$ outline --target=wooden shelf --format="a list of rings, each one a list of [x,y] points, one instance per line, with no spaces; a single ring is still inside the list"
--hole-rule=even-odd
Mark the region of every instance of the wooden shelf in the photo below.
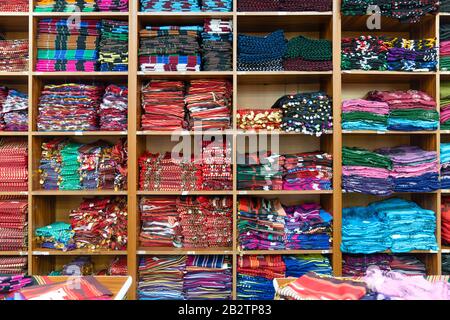
[[[343,135],[344,134],[353,134],[357,135],[357,134],[378,135],[436,135],[438,131],[391,131],[389,130],[385,131],[381,131],[361,130],[342,130]]]
[[[1,191],[0,194],[0,196],[5,196],[9,195],[14,196],[27,196],[29,194],[28,191]]]
[[[128,132],[124,131],[77,131],[65,132],[61,131],[43,132],[35,131],[31,133],[34,136],[126,136]]]
[[[34,196],[63,196],[67,195],[74,196],[112,196],[116,195],[118,196],[120,195],[127,196],[127,191],[102,190],[76,190],[72,191],[64,190],[35,190],[30,193]]]
[[[237,193],[239,195],[254,195],[252,196],[266,195],[270,196],[271,195],[312,195],[329,194],[333,194],[333,190],[296,190],[298,191],[292,190],[282,190],[260,191],[254,191],[238,190]]]
[[[67,251],[53,249],[37,248],[33,248],[32,255],[35,256],[78,256],[83,255],[92,256],[103,255],[122,256],[127,255],[127,251],[115,250],[106,250],[104,249],[98,250],[78,249]]]
[[[141,136],[163,136],[180,135],[192,136],[213,135],[232,135],[234,131],[232,130],[226,130],[222,131],[218,130],[208,130],[204,131],[137,131],[136,135]]]
[[[28,254],[28,252],[26,251],[0,251],[0,257],[3,256],[27,256]]]
[[[122,72],[124,71],[116,72],[95,71],[93,72],[76,71],[70,72],[63,71],[53,72],[37,72],[35,71],[31,73],[33,76],[46,77],[93,77],[91,76],[100,77],[122,76],[127,76],[129,72]]]
[[[301,17],[305,17],[326,16],[330,16],[330,18],[333,14],[332,11],[319,12],[317,11],[310,11],[292,12],[282,11],[284,12],[263,11],[261,12],[237,12],[236,15],[239,16],[286,16]]]
[[[34,17],[67,17],[76,16],[94,18],[103,18],[108,17],[112,18],[123,17],[129,18],[129,13],[127,12],[77,12],[73,11],[75,12],[33,12],[32,15]]]
[[[227,190],[221,191],[146,191],[138,190],[136,195],[189,195],[232,195],[234,191],[225,191]]]
[[[177,248],[155,247],[139,247],[137,250],[137,255],[232,255],[234,252],[232,248]]]
[[[22,132],[6,131],[0,131],[0,136],[22,136],[26,137],[28,136],[28,132]]]
[[[319,254],[332,254],[332,249],[328,249],[330,250],[239,250],[238,253],[240,255],[298,255]]]

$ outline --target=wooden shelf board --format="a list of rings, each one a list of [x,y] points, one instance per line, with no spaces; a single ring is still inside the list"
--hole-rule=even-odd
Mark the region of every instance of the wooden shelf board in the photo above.
[[[127,191],[102,190],[76,190],[72,191],[64,190],[36,190],[31,192],[32,195],[37,196],[61,196],[65,195],[74,196],[103,196],[112,195],[110,196],[117,195],[127,195]]]
[[[0,251],[0,256],[26,256],[28,255],[28,251]]]
[[[230,76],[234,75],[232,71],[179,71],[157,72],[150,72],[138,71],[137,73],[138,77],[143,77],[141,78],[150,77],[161,77],[184,76],[193,76],[197,77],[202,78],[205,76]]]
[[[116,17],[127,17],[128,19],[129,13],[127,12],[34,12],[33,11],[32,16],[37,17],[67,17],[76,16],[94,18]]]
[[[155,247],[139,247],[137,250],[137,255],[214,255],[219,254],[230,255],[234,253],[232,248],[177,248]]]
[[[332,249],[328,249],[330,250],[239,250],[238,253],[240,255],[287,255],[318,254],[332,254]]]
[[[0,131],[0,136],[22,136],[26,137],[28,136],[28,132],[6,131]]]
[[[85,249],[77,249],[69,251],[63,251],[54,249],[38,248],[34,248],[32,252],[32,256],[67,256],[90,255],[110,255],[114,256],[118,255],[122,256],[127,255],[127,251],[119,250],[105,250],[107,249],[95,250],[96,251]]]
[[[259,131],[251,130],[236,130],[235,134],[240,135],[274,135],[293,136],[297,136],[295,135],[302,136],[310,136],[314,137],[316,136],[309,135],[299,132],[291,132],[277,131],[257,130]],[[325,135],[330,135],[334,133],[332,131],[328,131],[322,134]],[[321,137],[316,137],[319,138]]]
[[[100,77],[123,76],[127,76],[129,72],[110,72],[100,71],[88,72],[80,71],[68,72],[64,71],[56,72],[37,72],[36,71],[32,72],[33,77],[34,76],[45,77],[65,77],[69,76],[78,77],[82,76],[83,77],[93,77],[91,76]]]
[[[28,71],[18,72],[12,72],[0,71],[0,77],[27,77],[29,73]]]
[[[332,11],[326,11],[322,12],[316,11],[299,11],[291,12],[283,11],[285,12],[269,11],[261,11],[259,12],[237,12],[237,16],[291,16],[297,17],[312,16],[310,17],[319,16],[331,16],[333,15]]]
[[[0,194],[0,196],[10,195],[13,196],[26,196],[28,195],[28,191],[1,191]]]
[[[34,136],[124,136],[128,135],[126,131],[82,131],[60,132],[61,131],[43,132],[35,131],[31,133]]]
[[[263,191],[257,190],[253,191],[249,190],[250,191],[244,190],[238,190],[237,193],[239,195],[312,195],[329,194],[333,194],[333,190],[279,190]]]
[[[140,136],[161,136],[182,135],[191,136],[208,135],[232,135],[234,131],[232,130],[226,130],[222,131],[218,130],[204,131],[189,131],[185,130],[187,131],[137,131],[137,135]]]
[[[0,12],[0,17],[27,17],[29,16],[29,12]]]
[[[205,18],[212,17],[218,17],[216,18],[225,17],[233,17],[233,12],[143,12],[141,11],[137,13],[138,18],[139,17],[156,17],[160,16],[165,17],[169,16],[170,17],[186,17],[184,16],[199,17]]]
[[[343,135],[344,134],[353,134],[357,135],[358,134],[379,135],[429,135],[433,135],[437,134],[438,131],[389,131],[391,130],[385,131],[381,131],[361,130],[342,130]]]
[[[139,190],[138,192],[137,190],[137,195],[232,195],[233,191],[229,190],[217,191],[145,191]]]

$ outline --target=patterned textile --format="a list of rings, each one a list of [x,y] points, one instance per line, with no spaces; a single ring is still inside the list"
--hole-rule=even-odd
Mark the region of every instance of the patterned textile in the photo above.
[[[15,191],[28,191],[28,144],[26,139],[18,138],[2,138],[0,141],[0,191],[6,191],[10,192]]]

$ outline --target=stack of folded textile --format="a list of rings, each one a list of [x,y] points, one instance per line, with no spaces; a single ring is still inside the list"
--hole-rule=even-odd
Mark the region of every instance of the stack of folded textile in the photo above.
[[[202,70],[207,71],[230,71],[233,69],[232,60],[232,55],[233,47],[232,49],[233,31],[232,20],[212,19],[205,19],[204,28],[202,35]]]
[[[231,190],[233,187],[232,164],[232,150],[230,142],[226,141],[221,142],[202,140],[202,157],[200,162],[202,177],[201,176],[203,190]]]
[[[102,98],[103,86],[71,83],[58,85],[45,85],[41,93],[39,100],[39,114],[37,120],[37,126],[39,131],[93,131],[98,129],[98,112]]]
[[[306,203],[301,205],[284,206],[285,214],[285,228],[286,238],[285,243],[286,249],[299,250],[327,250],[331,248],[332,215],[331,215],[320,207],[320,205],[313,203]]]
[[[184,300],[183,285],[183,274],[186,264],[186,256],[144,256],[140,258],[138,270],[139,272],[139,281],[137,285],[138,295],[138,300]]]
[[[278,99],[273,106],[273,108],[280,109],[282,110],[282,122],[280,126],[282,131],[289,132],[299,132],[310,135],[320,136],[332,129],[332,98],[323,92],[310,92],[308,93],[300,93],[293,95],[287,95]]]
[[[231,124],[232,92],[232,86],[230,82],[226,80],[220,80],[207,79],[203,80],[194,80],[190,81],[185,98],[186,107],[188,111],[189,128],[192,130],[221,130],[230,128]]]
[[[240,300],[273,300],[275,292],[273,284],[273,278],[285,278],[286,266],[281,255],[271,255],[259,256],[245,255],[238,257],[237,270],[237,298]]]
[[[442,274],[445,275],[450,275],[450,254],[442,254]]]
[[[244,11],[251,12],[274,11],[279,11],[280,5],[281,0],[239,0],[238,3],[238,11],[241,12],[246,12]]]
[[[436,103],[434,99],[424,92],[413,90],[409,90],[405,91],[372,91],[368,93],[368,99],[374,101],[384,102],[389,105],[388,130],[405,131],[428,130],[435,130],[438,128],[439,120],[439,114],[436,109]]]
[[[440,70],[445,71],[446,71],[450,70],[450,24],[445,23],[441,23],[440,28],[440,33],[439,54],[439,62]]]
[[[60,170],[61,172],[61,151],[64,146],[68,143],[68,140],[61,138],[56,138],[49,141],[42,143],[41,148],[41,156],[39,168],[40,180],[39,179],[40,184],[44,190],[58,190],[61,182]]]
[[[439,11],[442,12],[450,12],[450,0],[441,0],[440,3]]]
[[[343,276],[348,277],[361,277],[365,275],[367,270],[370,266],[376,266],[382,270],[388,271],[391,270],[390,265],[392,260],[392,256],[388,254],[381,254],[359,255],[354,255],[345,254],[343,257],[343,267],[342,272]]]
[[[71,211],[70,216],[71,225],[75,233],[74,238],[77,248],[86,248],[92,250],[100,249],[121,250],[126,250],[127,242],[127,207],[126,198],[122,197],[110,197],[108,198],[100,198],[84,199],[79,208]]]
[[[128,71],[128,21],[110,20],[102,20],[101,27],[101,39],[99,45],[99,55],[100,71]]]
[[[140,0],[140,11],[143,12],[200,12],[200,6],[197,0],[176,0],[178,1],[170,0]]]
[[[268,152],[259,157],[257,154],[238,154],[237,163],[237,190],[282,190],[283,184],[282,178],[284,157],[280,155]]]
[[[238,12],[247,11],[287,11],[291,12],[312,11],[317,11],[321,12],[326,11],[332,11],[332,0],[315,0],[311,1],[305,0],[238,0]]]
[[[440,129],[443,130],[450,130],[450,82],[448,81],[441,81],[440,90]]]
[[[177,199],[173,197],[142,197],[140,201],[140,215],[142,223],[140,234],[139,236],[140,246],[145,247],[182,247],[182,238],[179,215],[177,205]]]
[[[24,93],[11,89],[3,91],[0,86],[0,130],[9,131],[28,131],[28,95]],[[7,92],[7,96],[3,100],[4,93]]]
[[[27,271],[26,270],[26,266],[23,270],[23,274],[14,275],[8,265],[10,263],[17,266],[11,267],[12,268],[20,267],[21,261],[14,257],[9,257],[11,258],[5,257],[7,258],[0,258],[0,274],[2,274],[0,277],[0,300],[3,300],[4,296],[6,296],[13,292],[21,289],[25,287],[33,284],[33,280],[31,276],[26,275]],[[2,261],[4,261],[6,268],[5,267],[6,272],[2,272]]]
[[[96,0],[97,7],[100,12],[127,12],[128,10],[128,0]]]
[[[366,207],[356,207],[346,208],[343,210],[342,233],[342,238],[341,251],[349,253],[363,253],[367,254],[384,251],[389,249],[393,252],[409,252],[415,250],[437,250],[437,244],[435,235],[436,221],[436,217],[433,211],[424,209],[415,203],[410,201],[396,198],[371,203]],[[364,230],[363,234],[360,230]]]
[[[357,38],[343,38],[342,41],[341,58],[342,56],[341,66],[342,70],[350,70],[354,69],[361,70],[377,70],[384,71],[388,69],[387,58],[388,46],[384,43],[384,38],[375,36],[361,36]]]
[[[415,256],[411,255],[394,255],[391,260],[390,265],[391,270],[397,272],[408,275],[415,276],[420,275],[425,276],[427,273],[425,264],[421,261]]]
[[[29,43],[28,39],[17,39],[11,40],[3,39],[0,33],[0,46],[2,49],[0,52],[0,72],[20,72],[28,70],[28,63]]]
[[[139,178],[139,182],[140,190],[167,191],[190,191],[201,190],[202,183],[199,179],[201,175],[201,165],[191,156],[183,156],[181,155],[179,159],[172,158],[172,154],[169,152],[158,154],[153,154],[147,151],[139,159],[139,167],[140,171]]]
[[[277,131],[280,129],[280,125],[282,121],[282,114],[281,110],[277,109],[242,109],[237,111],[236,117],[237,119],[237,128],[245,130],[260,130]]]
[[[118,276],[127,276],[128,274],[127,259],[127,257],[120,256],[113,259],[110,264],[107,271],[107,275]]]
[[[239,234],[238,238],[240,247],[244,250],[281,250],[285,248],[285,219],[287,219],[286,213],[279,200],[271,200],[260,198],[248,198],[244,197],[239,199],[238,210],[238,230]]]
[[[28,144],[26,140],[19,138],[2,138],[0,141],[0,191],[6,191],[10,192],[15,191],[28,191]]]
[[[96,0],[37,0],[34,10],[36,12],[92,12],[96,11]]]
[[[79,156],[78,150],[82,145],[78,143],[70,142],[61,149],[61,172],[60,170],[61,183],[59,187],[60,190],[77,190],[81,189],[81,183],[78,160]]]
[[[329,259],[325,256],[316,254],[312,255],[308,254],[309,255],[301,255],[293,256],[291,255],[283,256],[283,260],[286,266],[286,277],[299,277],[309,272],[313,272],[317,274],[332,275],[332,267]]]
[[[76,154],[77,156],[77,161],[74,165],[76,171],[75,176],[79,177],[80,185],[78,186],[82,189],[96,189],[100,188],[100,185],[107,186],[111,189],[113,189],[114,177],[112,174],[108,175],[104,175],[100,178],[100,167],[104,160],[109,161],[102,157],[108,153],[107,149],[109,145],[102,141],[94,143],[81,146],[79,146]],[[62,166],[65,167],[66,163],[63,158]]]
[[[12,2],[8,0],[0,0],[0,12],[28,12],[29,8],[29,1],[27,0],[19,0]]]
[[[437,153],[434,151],[426,151],[416,146],[399,146],[401,147],[385,148],[378,149],[376,152],[390,158],[393,166],[389,174],[394,185],[394,192],[429,192],[439,189],[439,166],[437,158]]]
[[[110,159],[108,159],[109,155],[108,154],[104,157],[110,161],[105,161],[104,166],[101,166],[101,174],[107,175],[111,171],[111,167],[114,168],[114,189],[115,191],[127,189],[127,183],[128,161],[128,143],[126,137],[118,140],[111,150],[111,154]],[[102,186],[103,190],[107,187]]]
[[[440,188],[443,189],[450,189],[450,143],[441,143],[440,146],[440,162],[441,166],[440,173]]]
[[[160,72],[169,71],[200,71],[201,63],[201,50],[199,42],[200,38],[200,34],[204,29],[199,26],[148,26],[139,32],[140,38],[139,59],[140,71],[147,71]]]
[[[233,1],[231,0],[201,0],[201,7],[203,12],[231,12],[233,9]]]
[[[9,257],[0,257],[0,274],[11,275],[15,275],[26,274],[27,272],[27,265],[28,259],[26,256],[22,257],[16,257],[13,256]]]
[[[265,36],[258,36],[239,34],[238,37],[238,56],[237,60],[238,66],[237,65],[238,71],[283,71],[283,66],[282,62],[287,48],[286,42],[283,30],[278,30]]]
[[[285,160],[283,165],[284,169],[283,176],[283,190],[332,190],[332,157],[330,154],[319,152],[306,152],[304,153],[284,155]]]
[[[100,37],[101,23],[99,20],[82,20],[74,28],[69,19],[62,19],[47,18],[39,20],[38,25],[37,54],[36,71],[95,71],[98,57],[98,46]]]
[[[384,43],[388,46],[387,60],[388,70],[393,71],[434,71],[437,69],[438,59],[438,52],[436,38],[432,38],[421,40],[411,40],[399,38],[395,38]]]
[[[441,228],[441,232],[442,242],[447,245],[450,245],[450,197],[442,197],[441,208],[441,215],[442,219],[441,224],[442,224]]]
[[[101,104],[100,105],[98,114],[99,116],[99,129],[103,131],[126,131],[127,129],[128,98],[128,90],[126,86],[110,85],[106,87]]]
[[[231,300],[232,277],[231,266],[232,264],[229,257],[216,255],[200,255],[196,256],[187,256],[186,265],[183,283],[183,289],[186,300]]]
[[[36,242],[40,247],[50,249],[55,249],[65,251],[76,249],[76,245],[74,239],[75,232],[72,229],[71,225],[67,223],[61,222],[54,222],[52,224],[35,229]]]
[[[368,0],[343,0],[341,7],[342,14],[346,16],[354,16],[358,15],[360,16],[367,15],[367,10],[369,6],[378,6],[381,15],[398,19],[402,22],[411,23],[419,22],[423,16],[430,13],[434,13],[438,11],[440,1],[436,0],[401,1]]]
[[[184,96],[185,86],[183,81],[173,81],[153,80],[143,85],[141,92],[141,99],[142,107],[145,112],[142,116],[142,123],[141,125],[143,130],[169,131],[176,130],[181,130],[187,127],[187,123],[185,121],[185,107]]]
[[[373,101],[361,99],[349,99],[343,101],[342,108],[342,130],[363,130],[386,131],[388,126],[389,105],[385,102],[381,101]]]
[[[302,36],[299,36],[292,38],[288,41],[286,54],[283,63],[284,70],[289,71],[328,71],[333,69],[332,62],[332,41],[325,39],[313,39]]]
[[[342,152],[342,187],[345,192],[353,192],[384,196],[390,195],[393,192],[394,184],[390,176],[390,171],[392,168],[392,162],[389,157],[375,152],[359,148],[355,148],[343,147]]]
[[[27,199],[21,198],[14,198],[8,199],[0,199],[0,251],[17,251],[27,249],[28,237],[27,223],[28,205]]]

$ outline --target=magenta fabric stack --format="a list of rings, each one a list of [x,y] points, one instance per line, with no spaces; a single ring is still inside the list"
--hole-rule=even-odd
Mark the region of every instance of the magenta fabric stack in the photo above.
[[[19,138],[4,138],[0,140],[0,191],[28,191],[28,167],[27,144],[27,140]]]
[[[27,246],[27,224],[28,202],[27,198],[12,198],[10,199],[0,199],[0,251],[13,251],[26,250]]]

